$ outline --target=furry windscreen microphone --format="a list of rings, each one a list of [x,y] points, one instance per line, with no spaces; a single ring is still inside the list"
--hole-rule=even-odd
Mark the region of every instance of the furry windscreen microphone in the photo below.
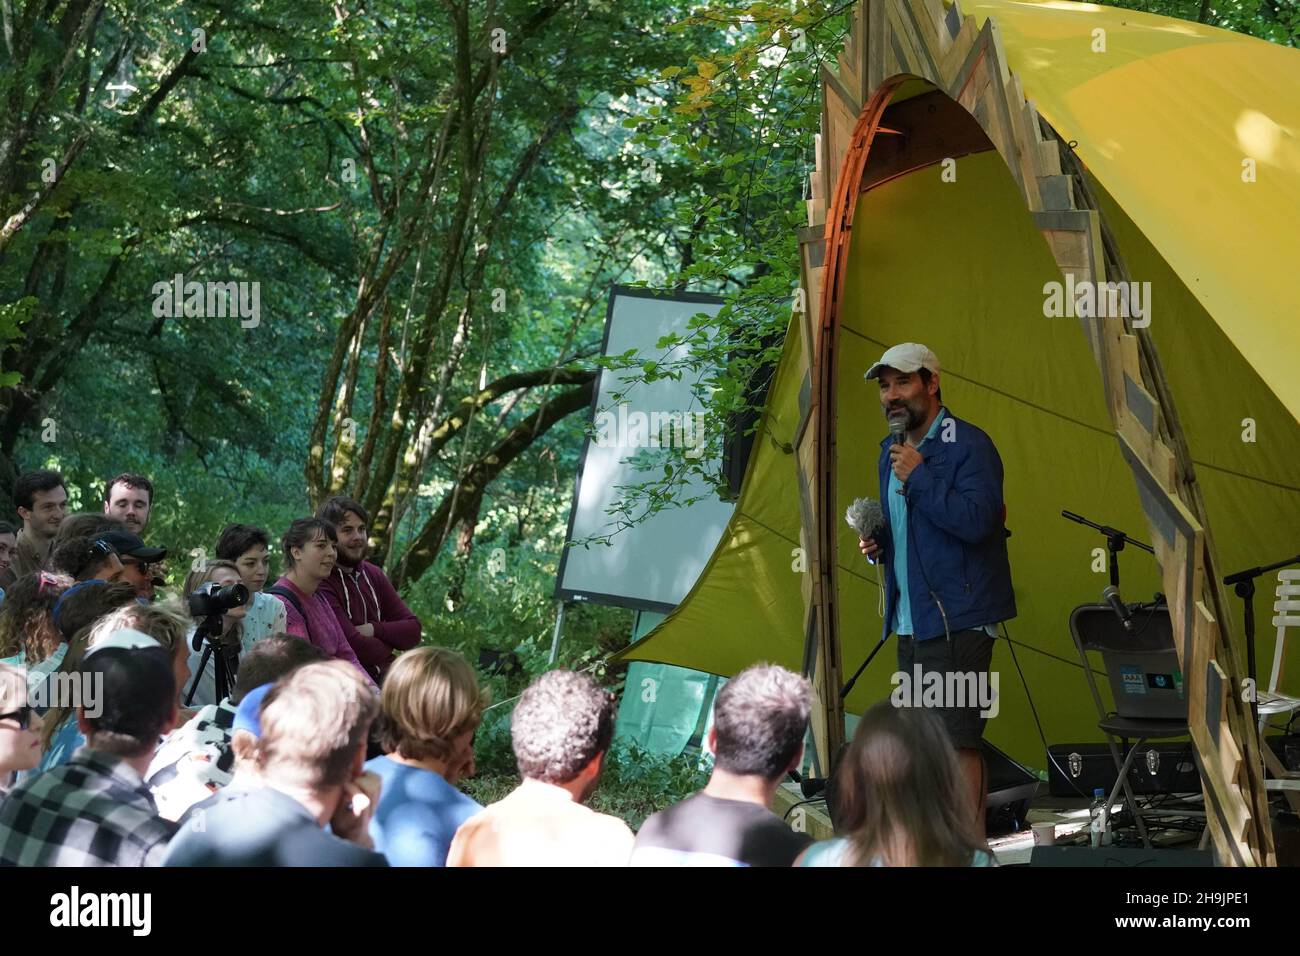
[[[846,510],[845,517],[846,522],[864,539],[874,538],[882,531],[885,524],[885,517],[881,504],[876,500],[869,498],[856,498]]]

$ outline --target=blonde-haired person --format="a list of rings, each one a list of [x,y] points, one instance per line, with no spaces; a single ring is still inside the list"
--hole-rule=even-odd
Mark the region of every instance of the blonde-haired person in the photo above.
[[[40,719],[28,704],[26,675],[23,668],[0,662],[0,800],[11,786],[16,773],[33,769],[40,760]]]
[[[176,597],[154,604],[143,604],[133,599],[78,631],[70,643],[59,672],[70,676],[62,681],[56,675],[51,681],[52,685],[70,686],[71,678],[79,674],[86,653],[109,636],[121,630],[135,630],[153,639],[169,653],[173,676],[178,692],[189,678],[185,637],[189,621]],[[76,719],[76,706],[80,701],[61,701],[45,714],[42,735],[43,754],[37,771],[44,772],[67,762],[86,741]],[[193,714],[183,710],[178,717],[187,721]],[[134,595],[134,589],[129,585],[108,585],[127,589]]]
[[[186,636],[188,648],[188,667],[191,674],[190,682],[182,690],[181,700],[189,707],[198,708],[218,703],[216,688],[216,662],[210,654],[205,665],[203,648],[194,650],[193,637],[199,622],[194,619]],[[206,584],[211,583],[223,588],[242,583],[239,567],[232,561],[221,559],[210,559],[200,567],[189,572],[182,587],[187,610],[191,596]],[[222,629],[215,642],[227,654],[227,658],[236,661],[243,648],[243,625],[249,602],[224,612],[221,622]],[[236,672],[232,669],[229,675],[231,688],[233,688]]]
[[[379,737],[386,755],[372,759],[365,766],[383,780],[381,799],[369,827],[377,851],[384,853],[392,866],[444,866],[451,842],[459,826],[483,808],[455,787],[460,778],[474,774],[473,739],[484,709],[485,696],[469,663],[457,652],[444,648],[418,647],[399,656],[387,674],[381,691]]]
[[[835,776],[839,808],[837,829],[846,836],[818,842],[803,853],[796,866],[993,866],[997,863],[973,827],[970,796],[945,727],[940,718],[923,707],[898,707],[884,700],[865,712]]]

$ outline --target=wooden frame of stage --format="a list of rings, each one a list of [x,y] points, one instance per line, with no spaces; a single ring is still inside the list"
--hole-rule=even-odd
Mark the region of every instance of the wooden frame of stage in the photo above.
[[[839,317],[854,216],[861,193],[895,176],[960,155],[997,149],[1063,274],[1078,281],[1128,281],[1122,255],[1089,187],[1081,162],[1025,98],[1018,78],[1010,73],[996,22],[989,18],[981,28],[954,3],[947,7],[939,0],[864,0],[854,11],[851,31],[834,71],[823,68],[821,133],[816,139],[816,168],[810,178],[809,226],[799,231],[804,309],[799,318],[804,379],[796,444],[801,493],[802,536],[809,560],[804,580],[808,669],[813,673],[817,703],[813,728],[820,765],[825,770],[843,739],[836,541],[839,520],[835,474]],[[1249,708],[1235,691],[1245,673],[1221,622],[1228,613],[1200,488],[1154,342],[1147,331],[1114,316],[1079,319],[1098,364],[1115,433],[1136,481],[1160,565],[1188,694],[1191,735],[1201,759],[1207,818],[1219,859],[1234,865],[1275,864],[1259,746]],[[898,87],[912,79],[926,80],[935,90],[890,106]],[[984,136],[972,132],[967,116],[974,118]]]

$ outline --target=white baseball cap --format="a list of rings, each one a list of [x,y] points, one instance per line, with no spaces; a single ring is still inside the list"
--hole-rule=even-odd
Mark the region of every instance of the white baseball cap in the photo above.
[[[939,361],[933,352],[926,346],[915,343],[903,343],[889,348],[876,363],[871,366],[865,374],[864,379],[869,380],[878,377],[884,368],[893,368],[901,372],[912,373],[924,367],[937,375],[940,371]]]
[[[108,635],[88,649],[85,654],[86,659],[99,651],[111,648],[127,649],[158,648],[162,646],[156,639],[133,628],[121,628]]]

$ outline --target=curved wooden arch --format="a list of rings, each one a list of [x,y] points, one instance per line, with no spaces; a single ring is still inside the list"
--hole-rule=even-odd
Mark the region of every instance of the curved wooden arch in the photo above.
[[[1063,274],[1082,281],[1128,280],[1127,271],[1077,158],[1025,98],[1018,79],[1009,71],[996,24],[990,17],[981,28],[954,3],[946,8],[937,0],[865,0],[858,8],[836,72],[824,69],[822,130],[816,141],[817,168],[810,178],[809,225],[799,235],[805,306],[800,327],[809,388],[801,395],[801,422],[797,435],[803,533],[809,559],[804,589],[808,641],[804,668],[813,673],[817,704],[813,730],[823,768],[843,741],[842,673],[838,624],[836,434],[840,311],[855,210],[886,109],[905,81],[919,77],[943,93],[973,118],[1003,158]],[[1134,475],[1157,550],[1187,688],[1193,742],[1201,758],[1209,827],[1221,860],[1239,865],[1275,863],[1260,753],[1249,712],[1234,691],[1243,672],[1219,622],[1226,612],[1203,503],[1188,449],[1154,343],[1144,329],[1131,329],[1122,317],[1079,318],[1101,371],[1109,409],[1121,447]]]

